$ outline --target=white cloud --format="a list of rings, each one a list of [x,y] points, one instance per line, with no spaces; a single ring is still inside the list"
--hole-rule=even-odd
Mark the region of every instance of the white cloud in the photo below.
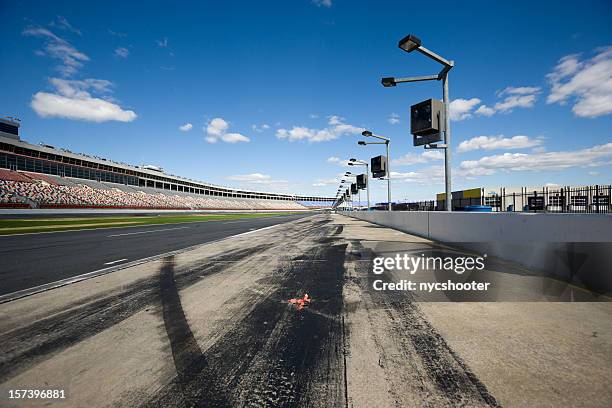
[[[444,166],[432,166],[418,171],[404,172],[397,172],[391,171],[391,179],[392,183],[397,182],[401,182],[416,183],[422,185],[429,185],[433,183],[441,183],[444,179]]]
[[[473,109],[482,102],[479,98],[463,99],[457,99],[451,102],[450,107],[450,116],[452,120],[458,121],[471,118],[474,114],[489,117],[497,113],[510,113],[515,108],[528,108],[533,107],[537,98],[537,94],[542,90],[538,87],[528,86],[512,87],[510,86],[496,93],[498,97],[506,97],[497,103],[492,107],[482,103],[476,110]]]
[[[398,115],[395,113],[391,113],[391,114],[388,119],[388,122],[393,125],[400,123],[399,115]]]
[[[342,166],[348,166],[349,161],[347,160],[343,160],[337,157],[333,156],[327,159],[327,162],[332,164],[336,164]]]
[[[542,139],[531,139],[527,136],[521,135],[517,135],[506,139],[502,134],[497,136],[480,136],[461,142],[458,147],[458,152],[464,152],[481,149],[484,150],[507,149],[520,149],[538,146],[542,144]]]
[[[51,77],[50,82],[56,89],[56,93],[39,92],[35,94],[31,102],[31,106],[40,117],[59,117],[71,119],[98,122],[112,121],[129,122],[137,118],[136,113],[130,110],[125,110],[108,98],[104,99],[91,96],[90,91],[105,93],[110,92],[113,85],[110,81],[97,79],[73,80],[68,80]]]
[[[494,107],[494,111],[504,113],[510,113],[515,108],[530,108],[534,106],[537,96],[541,92],[541,87],[529,86],[512,87],[510,86],[497,93],[499,97],[506,96],[504,100],[495,104]],[[483,114],[490,117],[493,113],[487,110],[491,108],[485,108]],[[485,113],[491,113],[488,115]]]
[[[206,128],[207,133],[212,136],[220,136],[225,133],[229,126],[228,122],[221,118],[213,118],[208,124]]]
[[[185,124],[179,127],[179,130],[183,132],[186,132],[190,131],[193,127],[194,126],[190,123],[185,123]]]
[[[259,133],[269,129],[270,127],[269,125],[264,123],[265,124],[263,124],[259,126],[255,124],[254,124],[250,127],[255,131]]]
[[[62,61],[56,68],[63,76],[68,77],[76,73],[82,67],[84,62],[89,61],[89,57],[75,48],[67,41],[57,36],[48,29],[39,27],[31,27],[24,30],[22,34],[26,36],[30,36],[45,39],[44,49],[36,52],[39,55],[44,55]]]
[[[247,137],[241,134],[237,133],[228,133],[221,136],[221,140],[227,143],[248,142],[251,140]]]
[[[581,117],[592,118],[612,113],[612,45],[598,50],[596,55],[590,59],[581,61],[579,55],[575,54],[562,57],[552,72],[546,75],[552,88],[547,98],[547,103],[554,103],[565,104],[571,99],[574,103],[572,110],[576,116]]]
[[[498,96],[509,95],[521,95],[536,94],[540,92],[542,88],[538,87],[527,86],[517,87],[509,87],[511,86],[507,87],[503,90],[498,93]]]
[[[440,160],[444,160],[444,154],[442,151],[434,150],[427,150],[420,154],[409,153],[404,155],[397,159],[392,159],[392,165],[399,166],[407,166],[417,164],[427,163],[431,161]]]
[[[328,127],[321,129],[316,129],[305,127],[295,126],[290,129],[286,129],[282,128],[277,130],[276,135],[278,139],[286,139],[290,141],[296,141],[305,140],[309,142],[320,142],[334,140],[344,135],[359,134],[365,129],[344,123],[344,118],[334,115],[329,117]]]
[[[312,3],[316,5],[318,7],[323,7],[330,8],[332,5],[332,0],[312,0]]]
[[[123,47],[117,47],[114,52],[115,56],[122,58],[126,58],[129,56],[130,52],[127,48]]]
[[[579,150],[538,153],[529,154],[523,153],[506,153],[498,155],[488,156],[483,157],[477,160],[463,161],[460,165],[460,174],[465,175],[487,175],[494,174],[497,170],[512,171],[531,171],[560,170],[578,166],[585,167],[592,167],[612,164],[612,142],[605,144]]]
[[[252,174],[235,175],[229,176],[225,178],[229,180],[238,182],[243,185],[266,185],[268,186],[273,185],[280,186],[289,184],[287,180],[281,180],[273,179],[270,175],[259,173],[250,173]]]
[[[427,150],[420,155],[428,160],[443,160],[444,158],[444,154],[442,151],[438,150]]]
[[[227,143],[248,142],[251,140],[248,137],[238,133],[226,133],[229,127],[229,123],[222,118],[214,118],[210,120],[204,129],[207,135],[204,139],[209,143],[215,143],[220,140]]]
[[[168,41],[167,37],[164,37],[164,38],[160,40],[156,40],[156,43],[159,47],[164,48],[168,47]]]
[[[271,176],[260,173],[253,173],[249,174],[243,175],[238,175],[228,176],[227,179],[235,181],[239,181],[258,182],[266,181],[271,179]]]
[[[523,108],[529,108],[534,106],[536,98],[535,93],[530,95],[515,95],[509,96],[502,101],[495,104],[494,109],[499,112],[506,113],[510,113],[513,109],[518,107]]]
[[[336,115],[332,115],[328,117],[328,124],[331,125],[338,125],[342,123],[346,119]]]
[[[69,31],[78,35],[81,36],[82,34],[80,30],[72,26],[65,17],[61,16],[57,16],[56,20],[52,21],[49,25],[53,27],[56,27],[63,30]]]
[[[339,175],[339,177],[328,179],[317,179],[312,185],[312,186],[317,187],[321,187],[331,185],[339,185],[341,181],[341,177]]]
[[[489,107],[485,105],[481,105],[475,112],[475,114],[488,117],[492,116],[495,112],[495,109]]]
[[[471,111],[482,101],[478,98],[464,99],[459,98],[452,101],[449,106],[450,112],[450,118],[455,121],[459,121],[470,118],[472,115]]]

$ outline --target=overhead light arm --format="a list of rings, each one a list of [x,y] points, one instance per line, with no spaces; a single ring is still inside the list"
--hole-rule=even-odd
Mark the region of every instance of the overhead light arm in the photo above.
[[[454,66],[454,62],[452,61],[447,60],[430,50],[429,50],[421,45],[416,50],[428,57],[444,65],[452,68]]]
[[[359,145],[363,145],[378,144],[387,144],[387,142],[372,142],[358,141],[362,143],[358,143]]]
[[[395,83],[415,82],[426,81],[435,80],[439,80],[439,75],[429,75],[425,76],[406,77],[402,78],[394,78]]]

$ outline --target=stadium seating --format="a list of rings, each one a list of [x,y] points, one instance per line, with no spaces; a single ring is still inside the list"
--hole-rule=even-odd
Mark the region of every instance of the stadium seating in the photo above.
[[[300,203],[293,201],[235,198],[231,197],[213,197],[174,191],[159,190],[148,188],[122,185],[33,173],[0,169],[0,207],[78,208],[122,208],[145,209],[182,209],[205,210],[302,210],[322,206],[324,202],[308,202]]]

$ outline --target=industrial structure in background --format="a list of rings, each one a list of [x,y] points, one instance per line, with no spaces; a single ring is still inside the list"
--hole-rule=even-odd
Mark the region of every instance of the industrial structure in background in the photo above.
[[[588,186],[558,186],[528,187],[474,188],[452,192],[452,205],[454,211],[521,212],[576,213],[612,213],[612,208],[610,204],[612,199],[612,185],[592,185]],[[395,211],[443,211],[446,199],[445,193],[438,193],[435,200],[397,203],[393,204]],[[380,203],[380,208],[384,207],[387,203]]]

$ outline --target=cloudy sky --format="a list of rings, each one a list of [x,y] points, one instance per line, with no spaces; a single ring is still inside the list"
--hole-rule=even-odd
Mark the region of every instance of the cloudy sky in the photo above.
[[[348,158],[368,159],[383,152],[381,146],[356,146],[363,129],[391,137],[394,200],[430,199],[443,189],[442,154],[412,146],[408,114],[410,105],[431,97],[441,98],[441,83],[427,82],[382,88],[380,77],[436,74],[440,67],[420,54],[408,54],[397,48],[397,41],[410,32],[418,35],[426,47],[457,63],[450,76],[454,188],[593,184],[612,183],[612,13],[610,1],[591,1],[581,7],[559,6],[558,2],[438,2],[435,10],[409,2],[329,0],[298,0],[251,2],[63,2],[10,1],[0,4],[1,75],[3,84],[0,113],[22,118],[22,138],[135,164],[155,164],[171,173],[218,184],[274,191],[333,195]],[[373,199],[385,198],[385,183],[372,182]]]

